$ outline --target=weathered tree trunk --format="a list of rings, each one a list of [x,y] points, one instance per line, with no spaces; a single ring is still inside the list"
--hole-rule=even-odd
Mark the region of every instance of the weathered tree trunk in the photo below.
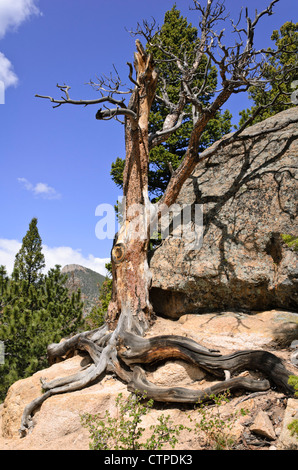
[[[110,328],[115,329],[120,313],[131,317],[130,327],[136,332],[141,333],[147,329],[151,321],[152,309],[149,299],[149,292],[151,281],[151,277],[147,259],[150,224],[150,203],[148,195],[148,178],[149,156],[148,131],[149,115],[157,85],[157,74],[153,66],[152,57],[146,55],[141,43],[136,41],[137,51],[135,55],[135,67],[137,74],[137,85],[132,94],[128,108],[136,114],[136,120],[126,116],[125,123],[126,158],[123,183],[124,191],[123,212],[124,220],[112,250],[113,293],[106,320]]]
[[[143,334],[148,328],[151,323],[153,311],[149,299],[149,292],[151,281],[151,277],[147,259],[148,241],[135,239],[130,232],[131,224],[127,221],[124,228],[122,229],[112,250],[113,291],[107,314],[106,321],[109,326],[109,329],[114,330],[118,323],[121,314],[126,316],[128,322],[127,327],[129,330],[138,334]]]

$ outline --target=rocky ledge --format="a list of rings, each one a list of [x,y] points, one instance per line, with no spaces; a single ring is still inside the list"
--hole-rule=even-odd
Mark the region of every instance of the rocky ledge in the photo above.
[[[112,416],[116,416],[115,400],[120,392],[125,398],[128,394],[126,385],[108,374],[102,381],[80,391],[53,396],[44,402],[34,416],[34,426],[32,432],[22,439],[18,432],[23,410],[26,405],[41,394],[40,378],[52,379],[73,374],[85,367],[87,358],[78,355],[38,372],[31,377],[17,382],[9,389],[5,402],[0,407],[1,432],[0,450],[89,450],[89,434],[82,426],[80,417],[85,413],[98,414],[103,418],[107,409]],[[252,315],[242,312],[229,312],[182,316],[178,321],[158,318],[147,336],[157,336],[163,333],[181,335],[191,338],[207,347],[216,346],[223,354],[246,348],[263,349],[273,352],[283,360],[288,370],[297,376],[298,368],[292,361],[298,350],[290,347],[298,338],[298,314],[279,310],[273,310]],[[271,389],[266,392],[233,394],[228,403],[220,406],[218,411],[223,421],[233,418],[233,425],[230,431],[233,439],[233,448],[242,450],[285,449],[298,449],[298,438],[291,436],[287,426],[294,419],[298,419],[298,399],[289,398]],[[148,379],[161,387],[178,386],[204,388],[212,384],[205,372],[181,361],[169,361],[148,372]],[[169,415],[175,424],[179,423],[189,426],[189,414],[193,420],[199,419],[198,411],[189,405],[156,404],[144,420],[143,425],[147,431],[161,414]],[[176,450],[193,450],[210,448],[204,433],[198,434],[182,431]],[[240,414],[243,408],[247,410],[245,415]]]

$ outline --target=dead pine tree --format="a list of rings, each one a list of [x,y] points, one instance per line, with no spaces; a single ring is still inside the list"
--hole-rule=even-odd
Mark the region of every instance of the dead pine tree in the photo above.
[[[81,105],[103,104],[103,108],[97,111],[96,120],[124,119],[126,150],[123,189],[125,209],[125,217],[112,249],[113,292],[105,323],[101,328],[81,333],[61,343],[48,345],[48,356],[51,364],[57,358],[67,356],[73,349],[88,352],[92,360],[88,368],[72,376],[42,383],[43,394],[27,405],[24,411],[20,431],[23,436],[32,425],[32,415],[45,399],[53,395],[82,389],[102,377],[104,373],[113,373],[128,384],[129,390],[144,392],[155,401],[194,403],[216,393],[237,388],[253,391],[266,390],[273,384],[288,393],[294,393],[288,382],[289,373],[279,358],[268,352],[260,350],[239,351],[229,355],[222,355],[214,350],[209,350],[188,338],[176,336],[161,336],[147,339],[143,336],[155,319],[149,296],[151,277],[148,261],[148,249],[151,224],[157,221],[165,209],[174,204],[184,183],[199,162],[211,154],[208,149],[200,155],[199,151],[200,139],[208,123],[233,94],[248,91],[251,86],[265,87],[262,72],[266,51],[254,49],[255,29],[265,15],[272,15],[274,5],[280,0],[273,0],[266,9],[250,18],[247,11],[240,15],[237,23],[230,21],[236,40],[234,46],[226,46],[223,42],[225,29],[217,31],[216,27],[221,23],[229,21],[225,13],[224,1],[208,0],[204,7],[197,0],[192,3],[199,16],[200,37],[191,56],[181,53],[177,55],[164,44],[154,26],[146,22],[138,26],[135,34],[146,40],[148,50],[137,38],[134,65],[128,63],[130,81],[133,85],[132,89],[123,91],[119,76],[100,79],[98,84],[92,83],[101,92],[101,97],[94,100],[74,100],[69,97],[70,86],[57,86],[63,93],[61,100],[48,96],[35,95],[50,100],[56,108],[66,104]],[[163,195],[157,203],[151,205],[148,194],[149,150],[165,141],[181,126],[186,115],[192,117],[192,129],[187,149],[179,167],[174,171]],[[146,380],[146,366],[171,358],[180,359],[192,363],[214,375],[219,380],[217,384],[202,391],[179,387],[169,388],[160,388]],[[174,104],[169,98],[164,76],[158,73],[158,65],[149,51],[151,45],[163,52],[166,62],[175,64],[179,71],[180,91],[178,100]],[[149,114],[154,100],[159,100],[168,108],[168,114],[161,129],[153,134],[149,133]],[[210,66],[216,64],[222,87],[217,91],[211,104],[205,105],[203,97],[208,93],[207,81]],[[236,376],[242,370],[260,370],[264,375],[264,380],[255,380],[250,376]],[[251,119],[234,134],[221,141],[220,146],[231,142],[254,118],[261,108],[259,108]],[[201,63],[206,63],[205,72],[199,88],[195,79]],[[126,93],[130,93],[129,103],[125,103]],[[155,93],[159,82],[161,93]]]

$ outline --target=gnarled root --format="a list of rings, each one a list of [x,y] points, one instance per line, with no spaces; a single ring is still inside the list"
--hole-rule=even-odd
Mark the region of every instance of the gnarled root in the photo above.
[[[121,345],[119,349],[120,356],[125,363],[130,365],[135,364],[151,364],[155,362],[171,358],[181,359],[191,363],[222,379],[225,379],[227,370],[231,374],[245,370],[257,370],[263,372],[271,382],[281,389],[286,393],[293,393],[293,388],[287,384],[290,373],[285,367],[281,359],[269,352],[261,350],[249,350],[237,351],[228,355],[222,355],[212,350],[208,350],[189,338],[178,336],[161,336],[145,339],[129,333],[125,333],[121,339]]]
[[[222,355],[217,351],[208,349],[188,338],[180,336],[160,336],[146,339],[140,336],[125,322],[119,321],[116,329],[111,332],[106,325],[99,329],[79,334],[61,343],[50,345],[48,351],[50,360],[66,355],[71,351],[76,349],[88,352],[92,362],[88,367],[76,374],[65,378],[61,378],[42,384],[44,393],[26,406],[23,414],[20,432],[23,437],[32,425],[32,414],[49,396],[79,390],[93,383],[107,372],[115,373],[121,380],[128,384],[128,390],[146,392],[148,398],[152,398],[156,401],[167,402],[193,403],[207,399],[212,395],[221,393],[227,390],[240,389],[252,391],[263,391],[269,389],[271,383],[288,394],[293,394],[294,390],[288,383],[290,373],[279,358],[273,354],[262,350],[254,350],[238,351],[228,355]],[[147,380],[144,369],[139,366],[151,365],[168,359],[179,359],[194,364],[220,379],[218,383],[203,390],[196,390],[180,387],[162,388],[156,386]],[[266,380],[256,380],[251,377],[230,377],[244,370],[257,370],[265,374]]]
[[[128,390],[134,392],[134,391],[145,392],[148,397],[152,398],[156,401],[187,403],[195,403],[207,400],[210,396],[222,393],[227,390],[242,389],[250,391],[264,391],[270,389],[270,384],[268,380],[254,380],[249,377],[236,377],[216,384],[203,390],[197,390],[180,387],[176,387],[166,388],[158,387],[147,380],[144,372],[141,367],[135,366],[134,368],[132,381],[128,385]]]

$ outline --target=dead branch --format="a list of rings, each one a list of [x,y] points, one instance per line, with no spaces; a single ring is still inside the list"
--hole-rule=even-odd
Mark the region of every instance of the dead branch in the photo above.
[[[209,121],[229,98],[233,93],[239,93],[249,90],[252,86],[263,87],[268,81],[264,80],[263,74],[264,64],[264,51],[255,51],[254,46],[254,31],[263,15],[271,15],[273,7],[279,0],[273,0],[267,8],[259,13],[255,12],[255,18],[251,21],[246,10],[246,29],[238,27],[242,17],[240,16],[237,24],[232,23],[235,32],[243,36],[242,41],[237,43],[233,46],[227,46],[223,43],[224,29],[219,33],[212,29],[215,23],[223,20],[224,6],[222,2],[214,2],[214,0],[208,0],[206,8],[202,7],[200,2],[194,1],[194,7],[200,12],[202,17],[200,22],[201,34],[201,39],[198,43],[196,54],[196,59],[193,63],[186,66],[180,58],[174,57],[181,73],[181,82],[185,92],[185,101],[192,104],[195,110],[193,128],[185,155],[179,167],[171,177],[167,188],[160,201],[161,205],[165,204],[169,206],[174,203],[186,178],[190,175],[200,158],[198,153],[201,135]],[[210,58],[208,65],[213,63],[217,66],[221,81],[222,87],[212,103],[207,108],[201,98],[205,91],[204,86],[198,91],[194,89],[193,85],[196,68],[205,55]],[[206,67],[203,85],[207,83],[208,67]],[[248,124],[241,127],[237,135],[253,120],[251,118]],[[255,117],[263,109],[259,109],[254,113]],[[159,48],[163,47],[158,43]],[[170,53],[167,54],[173,58]]]
[[[67,104],[82,105],[86,106],[95,104],[99,104],[104,102],[108,102],[117,105],[121,107],[125,107],[124,100],[117,100],[110,96],[106,96],[93,100],[75,100],[71,99],[68,92],[71,88],[70,86],[62,85],[57,84],[56,86],[63,92],[65,93],[65,98],[63,95],[60,100],[50,96],[46,96],[37,94],[35,96],[39,98],[49,99],[52,103],[57,103],[57,107],[63,104]]]
[[[117,116],[122,115],[126,116],[136,121],[136,114],[131,110],[127,108],[123,100],[118,100],[114,98],[110,95],[106,96],[93,100],[74,100],[70,98],[69,94],[70,86],[63,85],[55,85],[65,94],[65,98],[63,95],[60,100],[49,96],[40,95],[36,94],[35,96],[39,98],[48,99],[52,102],[56,104],[53,108],[56,108],[64,104],[69,104],[87,106],[97,104],[108,103],[113,104],[117,106],[117,108],[110,109],[104,110],[106,111],[99,110],[96,115],[96,119],[101,120],[106,120],[111,119]],[[114,93],[118,91],[113,91]]]
[[[120,88],[124,88],[127,86],[121,82],[121,78],[114,64],[113,67],[115,74],[110,73],[110,76],[102,75],[101,77],[97,77],[97,82],[90,80],[87,84],[92,86],[95,90],[100,92],[103,97],[103,93],[108,93],[108,96],[112,96],[115,94],[121,95],[130,94],[132,91],[132,89],[122,90]]]

